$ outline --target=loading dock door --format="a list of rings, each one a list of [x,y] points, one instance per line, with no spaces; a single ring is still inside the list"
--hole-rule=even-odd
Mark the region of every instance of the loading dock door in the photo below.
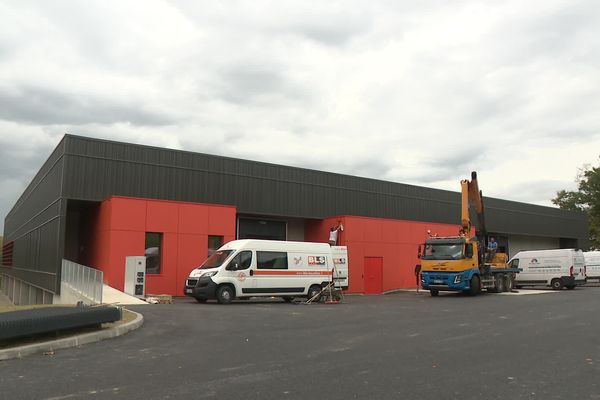
[[[364,262],[364,294],[381,294],[383,291],[383,257],[365,257]]]

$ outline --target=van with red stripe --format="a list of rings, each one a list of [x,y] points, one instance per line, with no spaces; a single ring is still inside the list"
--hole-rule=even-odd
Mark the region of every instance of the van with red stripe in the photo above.
[[[209,299],[216,299],[219,303],[226,304],[235,299],[246,299],[257,296],[273,297],[277,296],[291,302],[295,296],[311,298],[320,293],[321,289],[333,280],[337,288],[348,289],[348,265],[347,248],[343,246],[331,246],[325,243],[277,241],[245,239],[232,241],[224,245],[208,258],[202,265],[191,272],[185,283],[184,294],[194,298],[199,302],[205,302]]]

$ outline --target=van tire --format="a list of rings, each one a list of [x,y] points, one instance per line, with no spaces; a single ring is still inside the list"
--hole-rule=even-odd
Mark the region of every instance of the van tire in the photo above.
[[[470,289],[468,290],[468,294],[472,296],[475,296],[479,294],[481,290],[480,281],[480,279],[478,275],[473,275],[470,282]]]
[[[307,294],[307,298],[308,300],[313,299],[313,302],[319,302],[321,298],[320,294],[322,290],[322,286],[318,285],[313,285],[309,287]]]
[[[439,294],[439,290],[435,289],[430,289],[430,295],[433,297],[437,297]]]
[[[216,293],[217,301],[221,304],[229,304],[235,297],[235,291],[233,287],[229,285],[223,285],[218,288]]]
[[[556,278],[551,281],[551,288],[554,290],[561,290],[563,287],[563,283],[561,279],[557,278]]]

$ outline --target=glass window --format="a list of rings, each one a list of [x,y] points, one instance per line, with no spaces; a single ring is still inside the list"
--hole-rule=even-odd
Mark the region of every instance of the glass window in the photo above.
[[[237,270],[243,270],[247,269],[251,266],[252,258],[252,251],[243,251],[239,253],[234,257],[234,258],[229,264],[229,266],[237,265],[238,266],[234,269]]]
[[[287,252],[277,252],[261,251],[257,251],[257,269],[288,269]]]
[[[472,258],[473,256],[473,244],[467,244],[465,247],[465,258]]]
[[[145,246],[146,266],[146,274],[161,274],[161,259],[163,235],[162,233],[146,232]]]
[[[208,238],[208,255],[209,257],[213,255],[223,244],[223,236],[219,236],[209,235]]]
[[[425,253],[422,258],[432,260],[457,260],[463,258],[463,245],[459,243],[426,243],[425,249]]]
[[[222,250],[214,252],[202,265],[200,269],[208,269],[220,267],[227,259],[233,252],[233,250]]]

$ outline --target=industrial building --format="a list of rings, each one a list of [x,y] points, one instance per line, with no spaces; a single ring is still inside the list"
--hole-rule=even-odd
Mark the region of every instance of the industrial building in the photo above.
[[[440,235],[457,235],[460,215],[460,194],[456,192],[260,162],[69,135],[65,135],[8,214],[5,220],[2,266],[0,270],[3,291],[18,304],[50,302],[60,292],[61,262],[65,259],[103,271],[105,283],[122,291],[124,282],[125,256],[147,256],[146,293],[181,295],[184,281],[192,269],[201,264],[210,252],[226,242],[238,238],[254,238],[327,242],[329,227],[341,222],[345,228],[337,243],[348,246],[350,292],[368,294],[413,287],[418,244],[423,243],[429,230]],[[513,254],[522,249],[557,248],[589,248],[587,216],[583,213],[492,198],[485,198],[487,228],[489,233],[497,238],[500,248]]]

